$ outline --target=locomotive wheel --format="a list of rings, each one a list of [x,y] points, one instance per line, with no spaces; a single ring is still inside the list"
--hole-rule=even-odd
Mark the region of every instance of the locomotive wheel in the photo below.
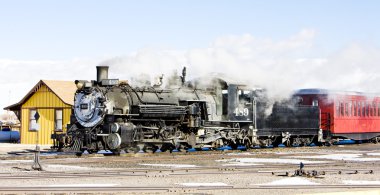
[[[276,137],[272,143],[273,147],[278,147],[281,143],[282,145],[282,138],[280,137]]]
[[[136,146],[134,147],[129,147],[124,150],[128,153],[134,153],[134,154],[139,152],[141,150]]]
[[[148,150],[149,151],[153,153],[154,153],[160,148],[154,144],[145,144],[143,148],[143,150],[144,152]]]
[[[117,133],[112,133],[114,134],[109,134],[107,138],[107,144],[110,149],[114,150],[118,148],[120,146],[121,142],[121,138],[119,134]]]
[[[160,150],[163,152],[165,152],[169,150],[171,152],[175,149],[174,145],[169,143],[164,143],[161,148]]]
[[[121,150],[119,149],[114,149],[116,150],[112,150],[110,151],[114,154],[112,155],[119,156],[120,156]]]

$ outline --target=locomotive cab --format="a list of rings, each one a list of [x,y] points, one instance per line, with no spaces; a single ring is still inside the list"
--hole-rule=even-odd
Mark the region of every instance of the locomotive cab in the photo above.
[[[253,113],[254,109],[253,104],[254,102],[253,91],[244,89],[244,86],[234,84],[230,84],[227,89],[222,91],[223,103],[222,102],[223,109],[222,110],[225,120],[230,121],[240,121],[245,122],[250,121],[248,122],[253,122]]]

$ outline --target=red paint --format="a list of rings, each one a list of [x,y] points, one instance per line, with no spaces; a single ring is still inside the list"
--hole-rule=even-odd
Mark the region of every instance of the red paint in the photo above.
[[[315,89],[311,89],[309,90],[300,90],[294,95],[302,98],[300,104],[305,105],[312,105],[314,100],[318,100],[318,105],[321,110],[321,128],[324,130],[330,130],[332,134],[355,133],[369,133],[380,132],[380,95],[367,94],[354,92],[338,92]],[[326,121],[330,115],[330,126],[326,125]]]

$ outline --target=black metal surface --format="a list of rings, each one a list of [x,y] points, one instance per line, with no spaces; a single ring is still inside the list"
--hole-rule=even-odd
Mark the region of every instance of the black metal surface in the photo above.
[[[138,113],[143,117],[172,117],[181,116],[186,114],[186,107],[184,106],[161,105],[140,105],[136,107],[135,107],[133,111]]]
[[[312,106],[301,106],[279,105],[273,105],[273,111],[271,115],[267,119],[265,123],[265,128],[270,128],[277,129],[275,128],[288,129],[319,129],[320,123],[319,117],[320,115],[320,111],[318,107]]]
[[[259,129],[257,133],[258,136],[282,136],[282,133],[286,133],[286,132],[292,135],[293,136],[313,136],[318,135],[319,128],[272,128],[266,128],[264,129]]]

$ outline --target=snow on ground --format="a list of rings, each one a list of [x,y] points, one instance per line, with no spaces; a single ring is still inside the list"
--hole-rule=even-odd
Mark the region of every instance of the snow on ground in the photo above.
[[[277,163],[284,164],[300,164],[301,161],[304,164],[313,164],[328,163],[325,161],[313,161],[294,159],[287,159],[269,158],[236,158],[234,159],[216,160],[218,162],[240,163],[242,164],[245,163],[274,163],[279,164]]]
[[[336,160],[353,161],[380,161],[380,158],[362,158],[363,155],[361,154],[326,154],[328,155],[310,156],[294,156],[294,158],[314,159],[325,159]]]
[[[181,164],[140,164],[138,165],[149,166],[165,167],[180,168],[189,168],[200,167],[195,165]]]
[[[248,152],[243,152],[239,153],[229,153],[226,155],[232,156],[236,156],[234,155],[238,156],[242,155],[243,156],[255,155],[255,154]]]
[[[46,168],[53,168],[63,170],[87,170],[91,168],[87,167],[75,166],[65,165],[43,165],[48,167]]]
[[[218,186],[227,186],[227,184],[219,182],[214,182],[216,183],[175,183],[178,185],[190,187],[203,187]]]
[[[258,184],[261,185],[319,185],[319,183],[312,182],[304,178],[298,177],[289,177],[291,178],[287,178],[279,180],[278,180],[263,184]],[[255,185],[257,185],[256,183]]]
[[[380,185],[380,181],[370,181],[354,180],[343,180],[342,182],[345,184],[360,185]]]
[[[380,156],[380,153],[366,153],[367,155],[374,156]]]
[[[116,186],[119,184],[56,184],[52,185],[47,185],[50,187],[109,187]]]
[[[33,163],[33,160],[0,160],[0,163],[8,164],[17,163]]]
[[[256,166],[265,165],[263,164],[249,163],[241,163],[239,162],[233,163],[232,162],[228,164],[222,164],[222,166]]]

